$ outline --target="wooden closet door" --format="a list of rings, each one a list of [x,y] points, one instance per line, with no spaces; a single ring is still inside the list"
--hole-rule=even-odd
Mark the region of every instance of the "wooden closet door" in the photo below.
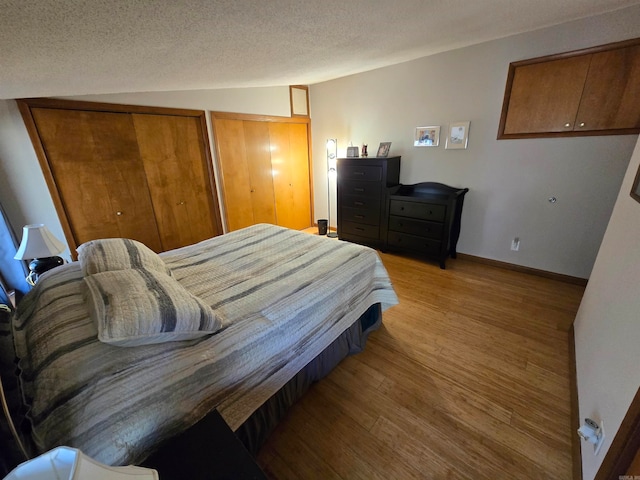
[[[223,192],[228,231],[232,231],[259,223],[276,223],[268,126],[262,122],[247,121],[228,119],[216,119],[214,126],[220,168],[223,180]]]
[[[165,115],[133,114],[133,123],[142,161],[146,175],[161,242],[164,250],[169,250],[196,243],[220,234],[214,222],[215,213],[204,142],[198,118]]]
[[[122,237],[138,240],[157,252],[162,250],[144,169],[140,157],[132,120],[129,114],[42,108],[32,108],[33,117],[44,149],[49,162],[49,167],[64,209],[76,245],[99,238]]]
[[[269,128],[271,147],[271,161],[273,172],[273,179],[277,224],[289,228],[298,230],[309,227],[311,222],[309,174],[307,131],[307,124],[271,123]]]

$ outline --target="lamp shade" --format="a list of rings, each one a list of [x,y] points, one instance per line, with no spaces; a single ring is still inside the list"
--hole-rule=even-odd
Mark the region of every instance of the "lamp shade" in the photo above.
[[[4,480],[48,480],[53,479],[66,480],[158,480],[157,470],[134,466],[114,467],[108,466],[94,460],[77,449],[63,446],[49,451],[36,458],[20,464]]]
[[[59,241],[48,229],[44,224],[31,224],[23,227],[23,237],[14,259],[19,260],[42,258],[55,256],[65,251],[66,245]]]

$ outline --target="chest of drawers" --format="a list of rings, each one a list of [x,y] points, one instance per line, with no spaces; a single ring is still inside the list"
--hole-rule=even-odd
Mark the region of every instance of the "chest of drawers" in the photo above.
[[[389,189],[387,201],[388,228],[386,242],[387,250],[405,251],[423,256],[436,258],[439,262],[441,268],[445,269],[445,261],[448,256],[456,258],[456,247],[460,232],[462,208],[465,194],[469,191],[465,188],[461,189],[434,182],[426,182],[413,185],[400,185]]]
[[[339,158],[337,164],[337,204],[338,212],[337,221],[339,239],[367,245],[378,248],[383,248],[386,242],[386,196],[387,188],[398,185],[399,181],[400,157],[374,158]]]

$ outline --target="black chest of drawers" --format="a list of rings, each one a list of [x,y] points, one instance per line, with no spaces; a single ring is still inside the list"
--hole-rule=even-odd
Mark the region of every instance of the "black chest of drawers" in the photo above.
[[[433,182],[426,182],[413,185],[401,185],[389,189],[387,200],[388,229],[386,241],[386,246],[388,250],[404,251],[438,259],[441,268],[445,269],[445,261],[448,256],[456,258],[456,247],[460,232],[462,208],[465,194],[469,192],[467,188],[460,189]]]
[[[386,198],[387,188],[399,184],[400,156],[383,158],[340,158],[337,162],[337,186],[338,234],[340,239],[367,245],[378,248],[384,248],[386,241]]]

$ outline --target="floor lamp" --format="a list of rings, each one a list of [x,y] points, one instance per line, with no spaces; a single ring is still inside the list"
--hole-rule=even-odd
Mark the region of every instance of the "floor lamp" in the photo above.
[[[326,141],[327,159],[327,166],[328,170],[327,175],[328,191],[327,189],[328,205],[328,222],[327,237],[332,238],[338,237],[337,232],[331,232],[331,190],[330,188],[331,184],[331,180],[337,178],[337,139],[330,139]]]

